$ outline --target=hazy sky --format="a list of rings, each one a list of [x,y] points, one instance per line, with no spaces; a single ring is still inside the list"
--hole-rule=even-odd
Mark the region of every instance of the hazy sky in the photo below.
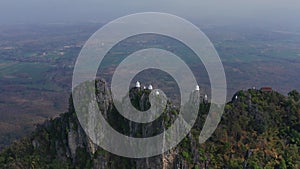
[[[242,22],[262,22],[287,25],[299,24],[300,16],[300,0],[0,0],[0,24],[25,23],[45,23],[68,22],[79,22],[102,21],[106,22],[121,16],[138,12],[145,12],[154,11],[171,13],[191,20],[208,21],[214,23],[214,21],[223,23]]]

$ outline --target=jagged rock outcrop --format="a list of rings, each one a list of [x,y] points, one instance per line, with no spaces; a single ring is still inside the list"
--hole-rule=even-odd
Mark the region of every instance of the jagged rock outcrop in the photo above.
[[[38,125],[36,130],[30,138],[31,141],[32,151],[41,154],[45,154],[45,159],[46,163],[52,163],[54,159],[60,161],[60,165],[64,165],[79,168],[93,168],[97,169],[114,168],[135,168],[139,169],[150,168],[166,168],[184,168],[184,161],[178,152],[179,150],[176,148],[164,154],[155,157],[140,159],[131,159],[119,157],[105,151],[93,143],[83,130],[76,116],[72,99],[70,97],[70,102],[69,111],[57,118],[46,121],[43,125]],[[101,112],[108,122],[110,122],[114,128],[120,132],[131,136],[144,138],[145,137],[153,136],[164,131],[166,125],[171,124],[176,118],[176,109],[168,101],[164,114],[152,123],[141,124],[132,122],[126,119],[118,113],[112,102],[112,96],[104,80],[97,80],[95,84],[96,86],[96,98]],[[146,89],[142,91],[134,87],[129,93],[132,104],[138,109],[142,111],[147,111],[150,107],[149,95],[151,91]],[[91,116],[89,122],[96,118]],[[88,108],[93,109],[93,106]]]
[[[78,121],[71,98],[68,112],[37,126],[36,130],[32,135],[14,143],[0,153],[0,168],[29,168],[52,168],[104,169],[108,168],[125,169],[137,168],[136,169],[161,168],[165,169],[216,168],[300,168],[300,162],[299,148],[300,144],[300,111],[299,92],[293,91],[288,97],[275,92],[264,92],[259,90],[249,89],[250,90],[237,92],[238,99],[233,98],[226,106],[221,122],[211,138],[205,144],[199,145],[198,138],[210,106],[209,102],[200,104],[198,118],[192,130],[180,143],[177,147],[158,156],[141,159],[133,159],[117,156],[106,151],[94,144],[84,131]],[[152,123],[140,124],[132,122],[120,115],[112,103],[111,94],[104,81],[98,80],[95,84],[97,88],[96,94],[101,112],[108,122],[119,132],[134,137],[148,137],[160,133],[170,126],[178,116],[178,110],[168,101],[164,113]],[[138,109],[144,111],[150,107],[149,100],[150,91],[133,88],[129,93],[132,104]],[[191,99],[198,100],[193,95]]]

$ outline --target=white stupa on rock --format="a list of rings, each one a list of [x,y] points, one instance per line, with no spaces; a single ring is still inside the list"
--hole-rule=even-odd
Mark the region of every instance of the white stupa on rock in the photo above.
[[[205,93],[204,100],[207,101],[208,99],[208,97]]]
[[[153,90],[153,86],[150,84],[148,87],[149,90]]]
[[[139,88],[141,87],[140,82],[138,80],[136,83],[136,87]]]
[[[143,86],[143,89],[146,89],[146,86]]]
[[[195,90],[198,91],[200,90],[199,84],[198,86],[197,84]]]
[[[160,94],[159,91],[156,91],[155,94],[158,95]]]

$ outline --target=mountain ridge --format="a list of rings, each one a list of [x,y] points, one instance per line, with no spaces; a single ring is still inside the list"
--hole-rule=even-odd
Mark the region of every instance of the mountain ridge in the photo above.
[[[37,125],[36,129],[31,135],[20,140],[3,150],[0,154],[0,168],[92,168],[96,169],[105,168],[300,168],[300,105],[299,101],[300,95],[297,91],[291,91],[287,97],[274,91],[266,92],[254,89],[239,91],[236,93],[230,102],[226,104],[224,113],[221,119],[221,122],[211,138],[206,143],[199,145],[198,138],[211,103],[200,103],[198,118],[191,132],[180,143],[177,147],[161,155],[153,157],[141,159],[133,159],[117,156],[107,152],[94,144],[87,136],[81,127],[76,115],[72,101],[72,97],[70,97],[69,111],[54,119],[47,120],[45,123]],[[137,137],[143,137],[160,133],[166,127],[170,126],[178,114],[178,110],[172,106],[172,103],[168,102],[164,115],[153,123],[142,125],[130,123],[120,116],[112,103],[109,90],[105,81],[97,79],[96,83],[97,89],[98,103],[106,103],[102,112],[109,122],[118,121],[113,127],[120,132]],[[138,109],[145,110],[149,109],[149,91],[139,91],[131,88],[130,95],[131,101]]]

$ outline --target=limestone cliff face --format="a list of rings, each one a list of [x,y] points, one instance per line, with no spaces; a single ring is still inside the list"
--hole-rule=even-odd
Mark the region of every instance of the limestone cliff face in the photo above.
[[[175,148],[161,155],[149,158],[139,159],[122,158],[107,152],[96,145],[92,141],[85,133],[77,119],[72,102],[72,98],[71,97],[69,111],[57,118],[46,122],[42,125],[39,125],[31,139],[32,145],[35,151],[42,153],[48,153],[50,159],[57,159],[69,163],[76,168],[92,168],[96,169],[115,168],[138,168],[136,169],[162,168],[166,169],[173,168],[188,168],[186,160],[181,156],[179,148]],[[102,80],[96,81],[97,95],[97,101],[103,115],[112,126],[120,132],[130,136],[139,137],[149,137],[163,132],[167,125],[170,125],[176,118],[177,109],[168,102],[163,115],[153,122],[144,124],[135,123],[125,119],[124,117],[118,114],[112,103],[112,97],[106,83]],[[149,97],[150,91],[133,88],[129,93],[132,104],[138,109],[142,111],[148,110],[150,106]],[[196,150],[194,154],[198,154]]]

